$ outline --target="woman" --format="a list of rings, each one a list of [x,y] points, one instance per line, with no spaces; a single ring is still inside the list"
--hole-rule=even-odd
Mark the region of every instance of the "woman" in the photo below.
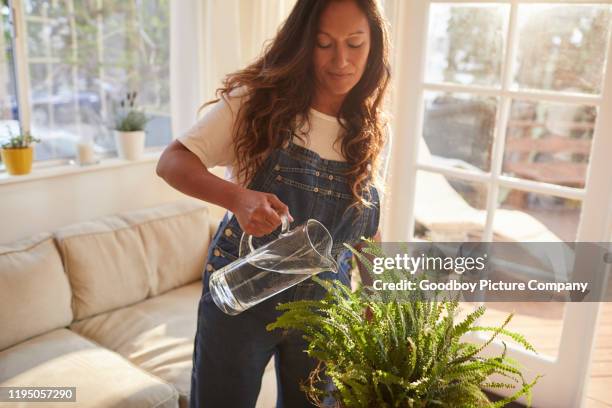
[[[293,228],[314,217],[326,226],[334,239],[332,253],[339,261],[340,273],[324,272],[319,277],[340,280],[349,285],[349,255],[342,243],[357,245],[362,237],[372,237],[377,233],[380,202],[375,183],[385,139],[382,120],[381,105],[389,79],[388,50],[386,27],[375,0],[298,0],[291,13],[261,57],[251,65],[228,76],[209,110],[195,126],[166,149],[159,161],[157,172],[171,185],[184,193],[229,209],[212,240],[203,276],[204,288],[198,311],[198,326],[194,347],[191,399],[191,407],[254,407],[259,393],[263,371],[271,357],[275,355],[278,389],[278,406],[293,408],[312,406],[299,387],[317,363],[304,354],[306,344],[299,333],[266,331],[265,326],[279,316],[276,304],[293,300],[322,297],[322,288],[308,280],[273,297],[236,316],[224,315],[206,296],[210,274],[237,258],[241,232],[261,237],[260,244],[278,234],[282,215],[287,214]],[[214,176],[206,169],[223,164],[230,169],[229,181]]]

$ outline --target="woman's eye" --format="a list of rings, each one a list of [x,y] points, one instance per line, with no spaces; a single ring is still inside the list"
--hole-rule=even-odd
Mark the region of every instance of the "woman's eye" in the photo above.
[[[331,47],[331,43],[324,43],[318,42],[317,45],[319,48],[323,48],[324,49],[329,48]]]
[[[349,43],[348,46],[351,48],[360,48],[364,43],[365,42],[360,42],[362,43],[354,44]]]

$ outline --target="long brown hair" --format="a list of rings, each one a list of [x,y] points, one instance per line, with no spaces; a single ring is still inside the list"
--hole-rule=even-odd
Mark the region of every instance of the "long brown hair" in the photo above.
[[[295,118],[307,118],[315,88],[314,79],[313,56],[320,15],[331,0],[298,0],[289,16],[281,26],[275,38],[265,48],[262,55],[249,66],[227,76],[216,93],[218,98],[226,97],[239,88],[244,88],[244,100],[238,112],[233,131],[235,156],[237,160],[237,176],[240,181],[249,180],[260,167],[267,156],[275,149],[283,146],[289,136],[303,125]],[[367,17],[371,34],[371,45],[365,70],[360,80],[350,91],[344,100],[338,114],[338,120],[343,129],[341,151],[351,167],[346,175],[350,181],[355,204],[371,205],[369,198],[364,196],[364,188],[370,183],[377,183],[380,152],[386,141],[382,104],[390,77],[388,34],[386,24],[376,0],[354,0]],[[204,105],[215,103],[218,99]]]

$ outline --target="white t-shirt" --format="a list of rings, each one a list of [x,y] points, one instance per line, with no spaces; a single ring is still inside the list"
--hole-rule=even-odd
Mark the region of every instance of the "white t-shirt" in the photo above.
[[[229,97],[221,99],[207,108],[206,113],[183,135],[177,138],[183,145],[197,156],[206,167],[226,166],[226,178],[231,181],[237,182],[233,171],[235,163],[232,132],[235,119],[244,96],[244,92],[233,92]],[[338,137],[342,129],[336,118],[311,109],[309,113],[309,128],[307,123],[297,133],[302,137],[295,137],[293,142],[315,152],[324,159],[340,161],[346,161],[341,152],[341,141]],[[384,176],[386,173],[388,152],[390,151],[390,136],[383,152],[382,171]]]

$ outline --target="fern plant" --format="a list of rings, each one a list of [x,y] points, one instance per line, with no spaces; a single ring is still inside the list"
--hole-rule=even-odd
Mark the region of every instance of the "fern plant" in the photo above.
[[[482,305],[461,321],[457,321],[459,303],[455,300],[427,300],[416,291],[411,301],[396,298],[383,301],[360,286],[355,292],[336,281],[325,281],[312,277],[316,282],[328,290],[323,300],[304,300],[282,304],[277,307],[284,312],[276,321],[268,325],[267,329],[296,329],[301,331],[309,344],[306,353],[320,362],[302,388],[317,406],[324,406],[324,400],[333,397],[337,407],[410,407],[414,408],[437,407],[500,407],[525,395],[530,405],[532,389],[540,376],[529,382],[523,376],[519,364],[506,355],[506,343],[502,353],[494,357],[482,357],[481,352],[498,336],[505,336],[530,351],[536,352],[522,335],[506,330],[512,314],[498,327],[476,326],[476,320],[486,312]],[[498,402],[491,402],[483,391],[483,387],[515,389],[514,394]],[[482,345],[461,341],[462,336],[469,332],[490,332],[490,338]],[[366,257],[350,248],[371,272],[373,266]],[[333,390],[325,389],[327,375],[333,383]],[[503,382],[490,378],[500,376],[510,381]],[[365,253],[377,251],[371,243]]]

